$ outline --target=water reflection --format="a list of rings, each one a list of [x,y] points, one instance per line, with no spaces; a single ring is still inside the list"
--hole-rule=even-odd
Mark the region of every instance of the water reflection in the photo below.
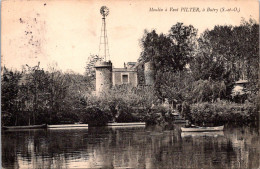
[[[71,130],[36,130],[14,131],[2,131],[2,167],[5,168],[119,168],[117,167],[126,168],[229,168],[258,168],[260,155],[259,152],[259,132],[257,128],[249,127],[226,127],[225,132],[208,133],[192,134],[186,133],[186,135],[180,132],[180,126],[177,125],[167,130],[157,126],[124,128],[114,127],[105,127]]]
[[[181,135],[182,138],[187,137],[208,137],[206,136],[210,137],[208,136],[215,137],[224,136],[224,132],[222,131],[217,131],[215,132],[182,132]]]

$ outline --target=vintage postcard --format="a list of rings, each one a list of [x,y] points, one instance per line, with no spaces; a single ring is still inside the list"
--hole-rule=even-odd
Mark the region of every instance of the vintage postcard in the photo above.
[[[1,152],[1,168],[148,168],[181,168],[185,169],[216,168],[227,169],[232,168],[255,169],[260,168],[259,117],[260,99],[259,88],[259,2],[255,0],[223,0],[219,1],[209,0],[162,0],[121,0],[2,0],[1,5]]]

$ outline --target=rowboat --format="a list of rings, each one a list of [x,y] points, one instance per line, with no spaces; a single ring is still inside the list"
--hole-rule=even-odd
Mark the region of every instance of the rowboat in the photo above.
[[[147,124],[144,122],[134,122],[130,123],[107,123],[106,126],[144,126]]]
[[[5,130],[9,130],[24,129],[38,129],[47,128],[47,125],[45,124],[41,125],[35,125],[21,126],[3,126],[3,129]]]
[[[59,125],[47,125],[47,128],[50,129],[74,129],[87,128],[88,126],[88,124],[63,124]]]
[[[215,131],[223,131],[224,127],[224,124],[223,126],[209,127],[201,127],[197,126],[187,127],[188,128],[184,127],[181,127],[181,131],[184,132],[207,132],[212,131],[210,132]]]

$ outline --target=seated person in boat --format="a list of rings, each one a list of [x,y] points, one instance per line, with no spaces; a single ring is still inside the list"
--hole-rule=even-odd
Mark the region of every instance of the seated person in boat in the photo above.
[[[186,128],[190,128],[192,126],[190,121],[188,120],[186,120],[185,128],[186,126]]]
[[[198,128],[198,126],[191,124],[192,123],[188,120],[186,120],[185,128]]]

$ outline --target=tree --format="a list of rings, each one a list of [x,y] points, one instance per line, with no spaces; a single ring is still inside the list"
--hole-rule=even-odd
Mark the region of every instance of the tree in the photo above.
[[[45,102],[46,98],[46,88],[49,84],[47,80],[47,76],[43,69],[40,68],[40,61],[37,66],[31,67],[27,65],[26,65],[28,69],[27,70],[24,74],[23,76],[27,77],[26,78],[25,83],[26,89],[27,87],[27,92],[21,94],[25,94],[28,96],[27,99],[27,103],[29,102],[31,108],[30,111],[32,113],[33,119],[33,124],[35,124],[37,117],[42,109],[43,109],[43,105],[46,101]],[[30,116],[29,119],[29,126],[31,122],[30,121]]]
[[[19,72],[14,72],[9,70],[4,67],[3,70],[3,74],[1,80],[1,109],[2,125],[17,125],[18,117],[18,105],[19,101],[17,100],[18,96],[19,88],[19,81],[21,78],[21,73]]]
[[[162,34],[158,35],[154,29],[149,33],[146,29],[140,43],[142,50],[139,60],[140,63],[144,63],[150,61],[154,63],[156,75],[155,73],[155,85],[156,95],[162,100],[167,96],[163,93],[167,87],[162,85],[167,84],[170,77],[164,78],[165,72],[169,76],[181,75],[178,72],[186,71],[186,67],[189,63],[194,54],[194,50],[196,45],[196,40],[197,30],[192,25],[186,26],[181,23],[177,23],[171,27],[168,34]]]
[[[222,56],[222,54],[217,53],[214,49],[214,44],[212,44],[212,39],[211,35],[212,33],[208,30],[206,30],[200,37],[198,40],[198,47],[195,53],[195,55],[192,59],[190,64],[190,68],[193,76],[195,80],[223,80],[223,79],[228,72],[226,71],[224,66],[225,60]],[[220,44],[218,45],[223,45],[221,44]]]
[[[91,79],[95,80],[95,69],[94,67],[96,62],[98,61],[102,61],[103,58],[101,58],[97,55],[93,55],[91,54],[88,58],[87,64],[85,68],[85,75],[91,78]]]
[[[182,71],[189,62],[194,55],[197,39],[197,29],[195,29],[192,25],[186,26],[182,24],[184,23],[178,23],[174,25],[170,28],[169,35],[168,35],[170,38],[173,45],[172,46],[171,52],[172,56],[171,59],[167,60],[168,62],[173,63],[175,63],[171,65],[174,66],[176,70]]]
[[[166,72],[162,73],[161,71],[159,78],[160,78],[160,88],[157,89],[159,89],[162,96],[162,98],[168,98],[170,102],[177,104],[179,104],[183,102],[183,101],[187,101],[191,100],[191,85],[194,79],[188,71],[183,71],[181,72],[175,72],[177,73],[170,72]],[[168,80],[163,80],[163,79],[167,79]]]
[[[145,29],[144,35],[140,42],[142,49],[141,55],[138,62],[144,62],[151,61],[155,63],[156,70],[166,71],[164,72],[171,71],[182,71],[185,67],[193,55],[194,47],[196,40],[197,31],[192,25],[186,26],[181,23],[177,23],[177,24],[172,26],[170,30],[168,35],[162,34],[158,35],[154,29],[150,33]]]
[[[213,30],[207,30],[202,34],[198,40],[198,47],[196,51],[195,56],[191,62],[190,66],[192,73],[196,80],[203,80],[224,81],[228,89],[227,94],[231,93],[232,86],[235,81],[242,79],[247,79],[249,82],[249,90],[253,93],[257,93],[259,89],[258,83],[259,61],[259,25],[253,20],[245,21],[243,18],[239,26],[215,26]]]
[[[242,19],[240,26],[234,28],[234,35],[236,38],[237,50],[238,56],[237,65],[238,65],[237,69],[241,70],[240,73],[240,79],[244,78],[248,79],[249,83],[249,89],[252,93],[257,94],[255,93],[259,92],[259,87],[258,83],[259,79],[259,30],[259,24],[257,24],[255,20],[251,19],[248,20],[250,21],[244,21],[246,20]]]

